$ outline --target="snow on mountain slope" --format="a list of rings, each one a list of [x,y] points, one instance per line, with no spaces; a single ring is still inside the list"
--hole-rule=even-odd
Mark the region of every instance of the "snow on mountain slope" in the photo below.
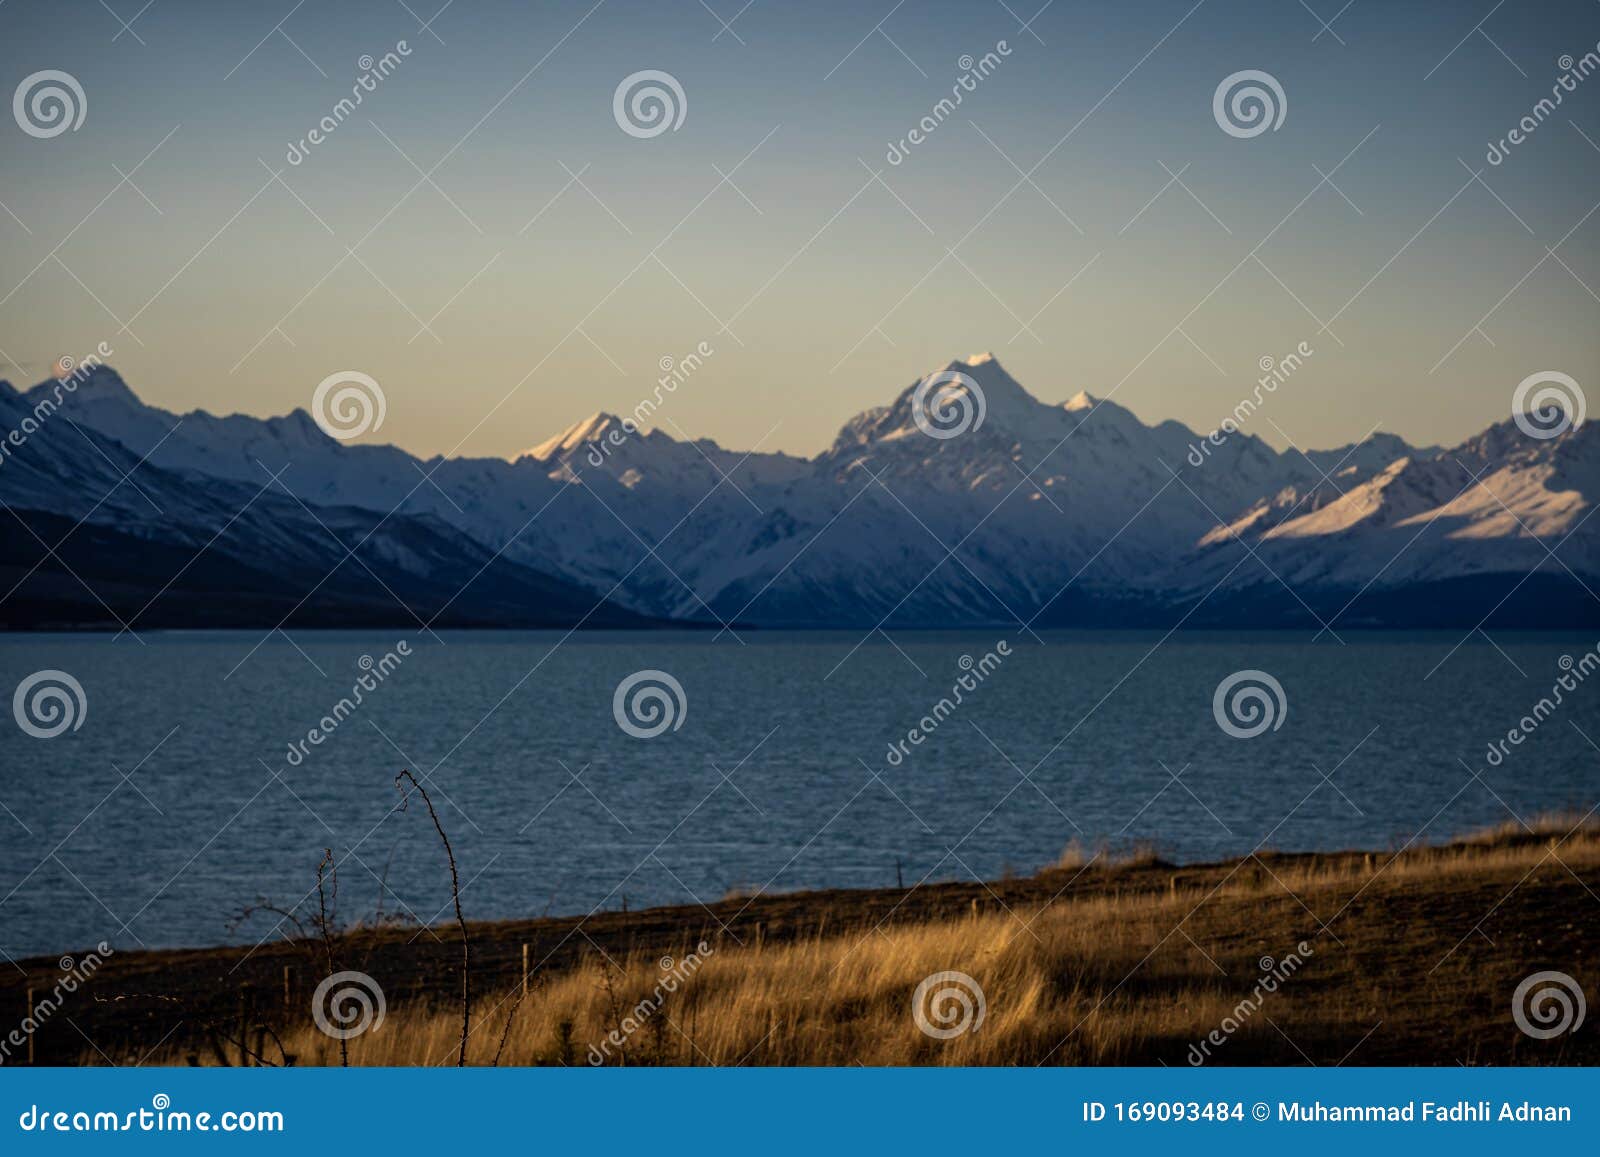
[[[1257,552],[1243,571],[1246,581],[1261,581],[1264,570],[1294,589],[1392,589],[1492,575],[1519,576],[1534,572],[1585,588],[1600,588],[1600,525],[1587,519],[1600,488],[1600,436],[1588,425],[1546,441],[1529,439],[1508,419],[1458,447],[1425,458],[1405,457],[1316,507],[1278,513],[1276,520],[1242,518],[1226,531],[1215,531],[1202,540],[1202,559],[1188,569],[1191,590],[1217,578],[1237,561],[1235,534]]]
[[[1600,488],[1600,446],[1587,426],[1541,442],[1506,420],[1452,450],[1417,449],[1384,432],[1338,450],[1278,451],[1245,432],[1209,439],[1172,420],[1148,426],[1124,406],[1080,391],[1058,405],[1036,399],[986,353],[954,362],[846,422],[830,447],[810,461],[775,453],[740,453],[598,413],[535,445],[516,459],[418,459],[392,446],[350,445],[328,437],[304,411],[273,419],[174,414],[142,404],[112,370],[101,368],[63,407],[64,415],[166,470],[201,473],[253,491],[275,473],[306,503],[434,519],[505,558],[591,589],[651,615],[778,624],[1042,622],[1113,608],[1183,605],[1220,584],[1221,597],[1281,578],[1297,590],[1337,592],[1541,569],[1600,576],[1600,531],[1583,520]],[[26,405],[52,386],[47,382],[18,399]],[[1545,552],[1571,531],[1555,563]]]
[[[571,625],[582,620],[598,625],[637,625],[640,620],[579,587],[503,558],[443,520],[428,514],[384,515],[363,506],[307,504],[265,475],[238,480],[144,463],[129,447],[62,411],[41,408],[42,395],[20,395],[0,381],[0,430],[18,433],[0,464],[0,571],[3,575],[0,624],[123,622],[133,625],[274,625],[280,622],[398,624],[418,629],[437,618],[440,625]]]
[[[419,459],[393,446],[351,445],[328,436],[303,409],[281,418],[217,417],[200,410],[182,416],[141,404],[113,370],[101,366],[64,402],[63,414],[116,440],[160,468],[190,470],[258,487],[276,473],[293,493],[306,502],[358,506],[383,513],[435,515],[513,561],[563,574],[603,592],[627,577],[627,585],[615,593],[622,599],[656,611],[683,598],[698,604],[650,553],[676,528],[679,543],[687,538],[684,514],[698,503],[692,519],[699,533],[707,533],[740,509],[752,511],[739,491],[753,484],[779,484],[803,472],[806,464],[784,455],[736,455],[708,441],[682,443],[659,431],[629,435],[617,445],[585,439],[570,431],[512,462],[481,458]],[[621,422],[599,415],[574,429],[602,437]],[[31,403],[53,391],[54,383],[46,381],[23,396]],[[737,472],[734,484],[717,485],[728,472]]]

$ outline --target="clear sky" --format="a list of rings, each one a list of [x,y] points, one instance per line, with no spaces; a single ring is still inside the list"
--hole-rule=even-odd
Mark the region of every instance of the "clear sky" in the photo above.
[[[1419,442],[1452,442],[1506,416],[1515,383],[1542,369],[1600,381],[1600,211],[1600,77],[1587,79],[1496,167],[1484,156],[1600,37],[1594,0],[1403,2],[1291,0],[1009,0],[781,3],[776,0],[612,0],[523,4],[483,0],[153,0],[32,0],[0,5],[0,96],[43,68],[72,73],[88,104],[81,128],[42,140],[0,117],[0,375],[31,384],[59,357],[111,344],[114,363],[146,400],[177,410],[277,414],[308,404],[318,381],[354,369],[382,383],[388,415],[376,437],[421,453],[512,455],[600,408],[626,412],[653,388],[658,363],[707,343],[715,352],[662,412],[662,426],[736,446],[816,453],[846,419],[951,358],[991,349],[1037,397],[1061,401],[1082,389],[1208,431],[1252,388],[1258,362],[1308,342],[1316,353],[1250,428],[1275,445],[1334,446],[1380,426]],[[1270,72],[1286,94],[1283,124],[1249,139],[1224,133],[1212,114],[1218,82],[1245,68]],[[618,83],[645,68],[671,73],[686,96],[681,126],[647,139],[622,132],[612,110]],[[405,40],[410,54],[298,165],[285,156],[355,85],[363,55],[379,57]],[[899,165],[885,155],[1000,40],[1010,52]]]

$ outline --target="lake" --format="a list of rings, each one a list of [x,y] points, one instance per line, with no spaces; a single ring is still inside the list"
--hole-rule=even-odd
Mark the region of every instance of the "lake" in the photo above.
[[[78,728],[35,739],[12,717],[0,729],[0,948],[11,957],[76,950],[104,939],[121,948],[256,941],[274,927],[260,916],[230,931],[231,917],[256,900],[309,910],[324,847],[339,860],[339,916],[350,920],[397,914],[428,922],[451,917],[448,869],[425,807],[396,810],[395,774],[409,767],[426,783],[459,860],[467,916],[481,919],[713,901],[733,890],[867,887],[1033,871],[1076,839],[1086,848],[1152,843],[1171,860],[1196,861],[1252,851],[1393,847],[1419,833],[1433,841],[1544,809],[1593,806],[1599,793],[1600,673],[1579,680],[1596,640],[1564,634],[1420,634],[1198,633],[1064,632],[1022,637],[1006,633],[853,633],[417,633],[311,632],[12,636],[0,638],[0,687],[8,696],[35,671],[66,671],[84,690]],[[1223,714],[1240,739],[1219,725],[1212,701],[1219,684],[1239,670],[1265,671],[1283,688],[1265,701],[1276,727]],[[1561,703],[1491,765],[1487,754],[1555,685],[1565,656],[1580,661]],[[666,672],[683,690],[629,712],[613,713],[617,686],[639,670]],[[360,705],[338,707],[364,676]]]

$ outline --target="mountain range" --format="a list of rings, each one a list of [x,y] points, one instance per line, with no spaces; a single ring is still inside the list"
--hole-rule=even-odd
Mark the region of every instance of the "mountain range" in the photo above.
[[[681,440],[601,412],[510,459],[416,457],[396,447],[331,438],[304,409],[276,418],[172,413],[143,403],[111,367],[83,371],[70,392],[52,378],[24,392],[0,381],[0,432],[31,430],[3,445],[0,469],[0,627],[145,627],[336,625],[638,627],[668,624],[855,628],[1131,626],[1600,626],[1600,525],[1587,519],[1600,492],[1600,435],[1584,424],[1547,439],[1529,436],[1510,417],[1454,448],[1418,448],[1384,432],[1335,450],[1281,451],[1242,431],[1208,438],[1172,420],[1149,425],[1119,404],[1081,392],[1059,405],[1037,401],[988,354],[948,363],[946,401],[982,415],[953,436],[930,435],[917,382],[844,424],[831,446],[813,458],[726,450],[709,440]]]

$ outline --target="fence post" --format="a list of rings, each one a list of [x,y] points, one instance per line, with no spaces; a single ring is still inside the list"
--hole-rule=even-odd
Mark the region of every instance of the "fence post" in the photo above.
[[[523,998],[526,998],[528,990],[530,947],[526,942],[521,945],[522,971],[521,989]]]
[[[238,1025],[240,1056],[240,1067],[251,1067],[251,1061],[248,1046],[248,1008],[250,988],[249,983],[242,983],[239,990],[238,1011]]]

